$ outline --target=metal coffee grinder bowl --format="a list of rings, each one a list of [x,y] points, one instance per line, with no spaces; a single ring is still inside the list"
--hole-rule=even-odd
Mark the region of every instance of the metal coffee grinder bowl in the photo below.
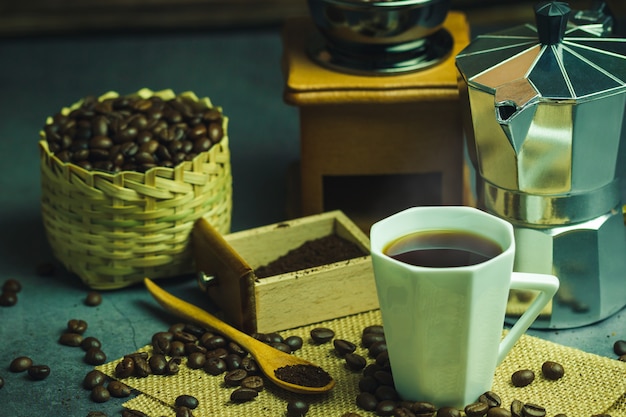
[[[561,282],[561,287],[552,303],[534,324],[534,328],[570,328],[594,323],[615,313],[626,304],[626,240],[619,181],[616,170],[626,102],[626,40],[602,36],[597,25],[580,23],[566,2],[544,2],[535,5],[536,23],[478,37],[457,56],[457,67],[462,77],[460,88],[466,110],[466,130],[468,151],[476,172],[476,190],[478,205],[487,211],[511,222],[515,229],[517,251],[515,269],[519,271],[556,274]],[[510,296],[507,315],[512,321],[523,312],[532,299],[532,294],[518,292]]]

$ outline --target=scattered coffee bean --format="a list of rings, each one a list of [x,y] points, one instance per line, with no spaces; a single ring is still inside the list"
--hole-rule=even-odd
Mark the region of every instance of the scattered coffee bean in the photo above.
[[[383,333],[379,333],[369,332],[371,333],[366,333],[362,335],[361,344],[366,348],[368,348],[373,344],[377,342],[383,342],[385,341],[385,337]]]
[[[81,348],[85,351],[87,351],[92,348],[100,348],[103,346],[102,345],[99,339],[98,339],[94,337],[90,336],[85,338],[84,338],[80,345]]]
[[[293,400],[288,402],[287,407],[287,415],[290,417],[302,417],[306,415],[309,410],[309,404],[304,401],[300,400]]]
[[[32,380],[34,380],[38,381],[46,379],[50,374],[51,370],[50,369],[47,365],[33,365],[28,368],[27,372],[29,376]]]
[[[303,339],[299,336],[290,336],[284,339],[284,343],[288,345],[290,348],[292,352],[294,352],[302,348],[303,344]]]
[[[392,416],[394,411],[396,408],[396,402],[392,400],[381,400],[383,401],[379,401],[376,407],[375,411],[378,416]]]
[[[85,353],[84,360],[87,364],[94,365],[100,365],[105,363],[107,358],[106,355],[100,348],[95,347],[91,348]]]
[[[365,358],[359,354],[353,353],[347,353],[344,357],[347,367],[351,370],[356,371],[360,371],[365,368],[367,362]]]
[[[88,325],[86,321],[78,319],[70,319],[67,324],[67,333],[73,333],[80,334],[80,335],[84,334],[88,327]]]
[[[227,371],[227,367],[226,363],[223,359],[217,358],[207,358],[205,364],[203,368],[206,372],[214,376],[219,375]]]
[[[614,343],[613,349],[615,354],[619,356],[625,355],[626,353],[626,340],[619,340]]]
[[[62,333],[59,339],[59,343],[63,345],[72,347],[76,347],[80,346],[83,340],[83,336],[81,334],[77,333],[73,333],[65,332],[67,333]]]
[[[247,356],[242,359],[241,368],[245,370],[251,375],[251,374],[255,374],[259,372],[259,370],[258,366],[256,362],[252,357]]]
[[[92,389],[91,393],[91,397],[92,401],[99,403],[103,403],[107,401],[111,398],[111,395],[107,388],[103,385],[97,385]]]
[[[356,348],[356,345],[346,340],[340,339],[336,339],[332,341],[336,352],[338,356],[343,357],[348,354],[355,352]]]
[[[206,356],[204,353],[200,352],[193,352],[188,356],[187,361],[187,366],[192,369],[199,369],[203,368],[206,362]]]
[[[453,407],[442,407],[437,410],[436,417],[461,417],[461,414],[459,410]]]
[[[264,388],[264,382],[262,377],[257,375],[250,375],[246,377],[241,381],[241,387],[246,388],[254,389],[259,392],[263,390]]]
[[[256,390],[248,388],[239,387],[232,392],[230,397],[231,401],[236,402],[245,402],[250,401],[257,397],[259,393]]]
[[[485,403],[481,402],[477,402],[472,404],[467,405],[464,409],[464,411],[467,417],[481,417],[485,416],[490,407]]]
[[[102,297],[100,293],[93,291],[91,291],[87,293],[87,294],[84,301],[85,305],[90,306],[97,306],[101,304],[102,302]]]
[[[125,384],[116,380],[114,380],[109,382],[107,389],[112,396],[118,398],[123,398],[128,397],[131,393],[131,388]]]
[[[175,400],[175,406],[178,407],[186,407],[193,410],[197,408],[199,404],[199,403],[198,399],[190,395],[179,395]]]
[[[92,390],[95,386],[102,385],[107,381],[108,377],[102,372],[98,370],[92,370],[85,375],[82,385],[85,389]]]
[[[134,359],[130,356],[126,356],[115,366],[115,376],[118,378],[123,379],[134,375],[135,363]]]
[[[242,369],[234,369],[234,370],[227,372],[224,378],[224,382],[226,386],[232,387],[241,385],[241,383],[248,375],[246,371]]]
[[[393,417],[415,417],[415,415],[410,409],[400,405],[394,409],[392,413]]]
[[[7,291],[3,291],[0,295],[0,306],[7,307],[11,307],[17,304],[18,300],[17,294],[15,292]]]
[[[372,411],[376,409],[378,402],[378,400],[374,394],[367,392],[360,392],[356,398],[356,402],[357,406],[365,411]]]
[[[335,332],[331,329],[322,327],[318,327],[310,330],[310,335],[314,342],[320,344],[326,343],[330,341],[334,338]]]
[[[292,353],[290,346],[282,342],[273,342],[269,345],[280,351],[287,353]]]
[[[511,379],[512,384],[516,387],[523,387],[528,385],[534,381],[535,375],[533,371],[528,369],[524,369],[516,371],[512,374]]]
[[[387,346],[386,341],[377,341],[372,344],[368,349],[368,353],[370,357],[375,358],[380,354],[387,351]]]
[[[510,409],[512,417],[524,417],[523,414],[523,405],[524,405],[521,401],[517,400],[513,400],[511,404]]]
[[[530,403],[525,403],[522,409],[523,416],[526,417],[544,417],[546,416],[546,412],[545,408],[539,405],[534,404]]]
[[[487,412],[486,416],[489,417],[512,417],[512,415],[510,411],[504,408],[500,407],[491,407]]]
[[[551,380],[558,380],[564,376],[564,369],[562,365],[556,362],[551,361],[547,361],[542,364],[542,373],[545,378]]]
[[[391,386],[385,385],[380,385],[375,390],[374,394],[378,401],[391,400],[395,401],[399,399],[399,396],[395,389]]]
[[[13,360],[10,364],[9,369],[12,372],[21,372],[26,371],[29,367],[33,365],[33,363],[32,359],[26,356],[22,356],[14,359]]]
[[[165,375],[173,375],[178,374],[178,373],[180,369],[181,359],[177,357],[174,357],[169,360],[166,367],[165,371]]]
[[[2,289],[3,292],[7,292],[18,293],[21,291],[22,287],[21,283],[18,280],[14,279],[9,279],[4,282]]]
[[[497,407],[501,406],[501,399],[496,393],[491,391],[487,391],[480,396],[478,400],[486,404],[491,408],[493,407]]]

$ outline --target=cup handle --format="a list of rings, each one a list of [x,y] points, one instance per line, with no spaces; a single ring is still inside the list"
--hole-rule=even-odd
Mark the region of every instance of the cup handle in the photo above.
[[[533,302],[517,321],[510,330],[501,342],[499,347],[497,365],[501,363],[517,341],[526,331],[539,315],[543,309],[552,299],[559,287],[559,281],[557,277],[552,275],[531,273],[513,272],[512,274],[510,288],[521,290],[535,290],[540,292]]]

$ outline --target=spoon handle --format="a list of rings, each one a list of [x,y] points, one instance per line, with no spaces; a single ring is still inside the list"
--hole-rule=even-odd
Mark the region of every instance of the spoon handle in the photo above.
[[[157,285],[150,278],[145,278],[144,283],[147,289],[161,306],[179,317],[193,322],[200,323],[211,328],[226,337],[233,340],[238,340],[239,344],[244,348],[248,348],[249,342],[255,341],[255,339],[227,324],[211,314],[202,309],[179,298],[167,292]]]

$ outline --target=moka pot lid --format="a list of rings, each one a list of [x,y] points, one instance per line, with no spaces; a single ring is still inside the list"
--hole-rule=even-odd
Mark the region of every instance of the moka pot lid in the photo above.
[[[571,10],[566,2],[542,2],[535,6],[536,22],[478,37],[456,57],[456,65],[469,86],[495,95],[499,88],[506,86],[525,98],[516,105],[520,106],[532,101],[586,101],[626,92],[626,39],[605,37],[600,37],[589,27],[577,25],[569,21]]]

